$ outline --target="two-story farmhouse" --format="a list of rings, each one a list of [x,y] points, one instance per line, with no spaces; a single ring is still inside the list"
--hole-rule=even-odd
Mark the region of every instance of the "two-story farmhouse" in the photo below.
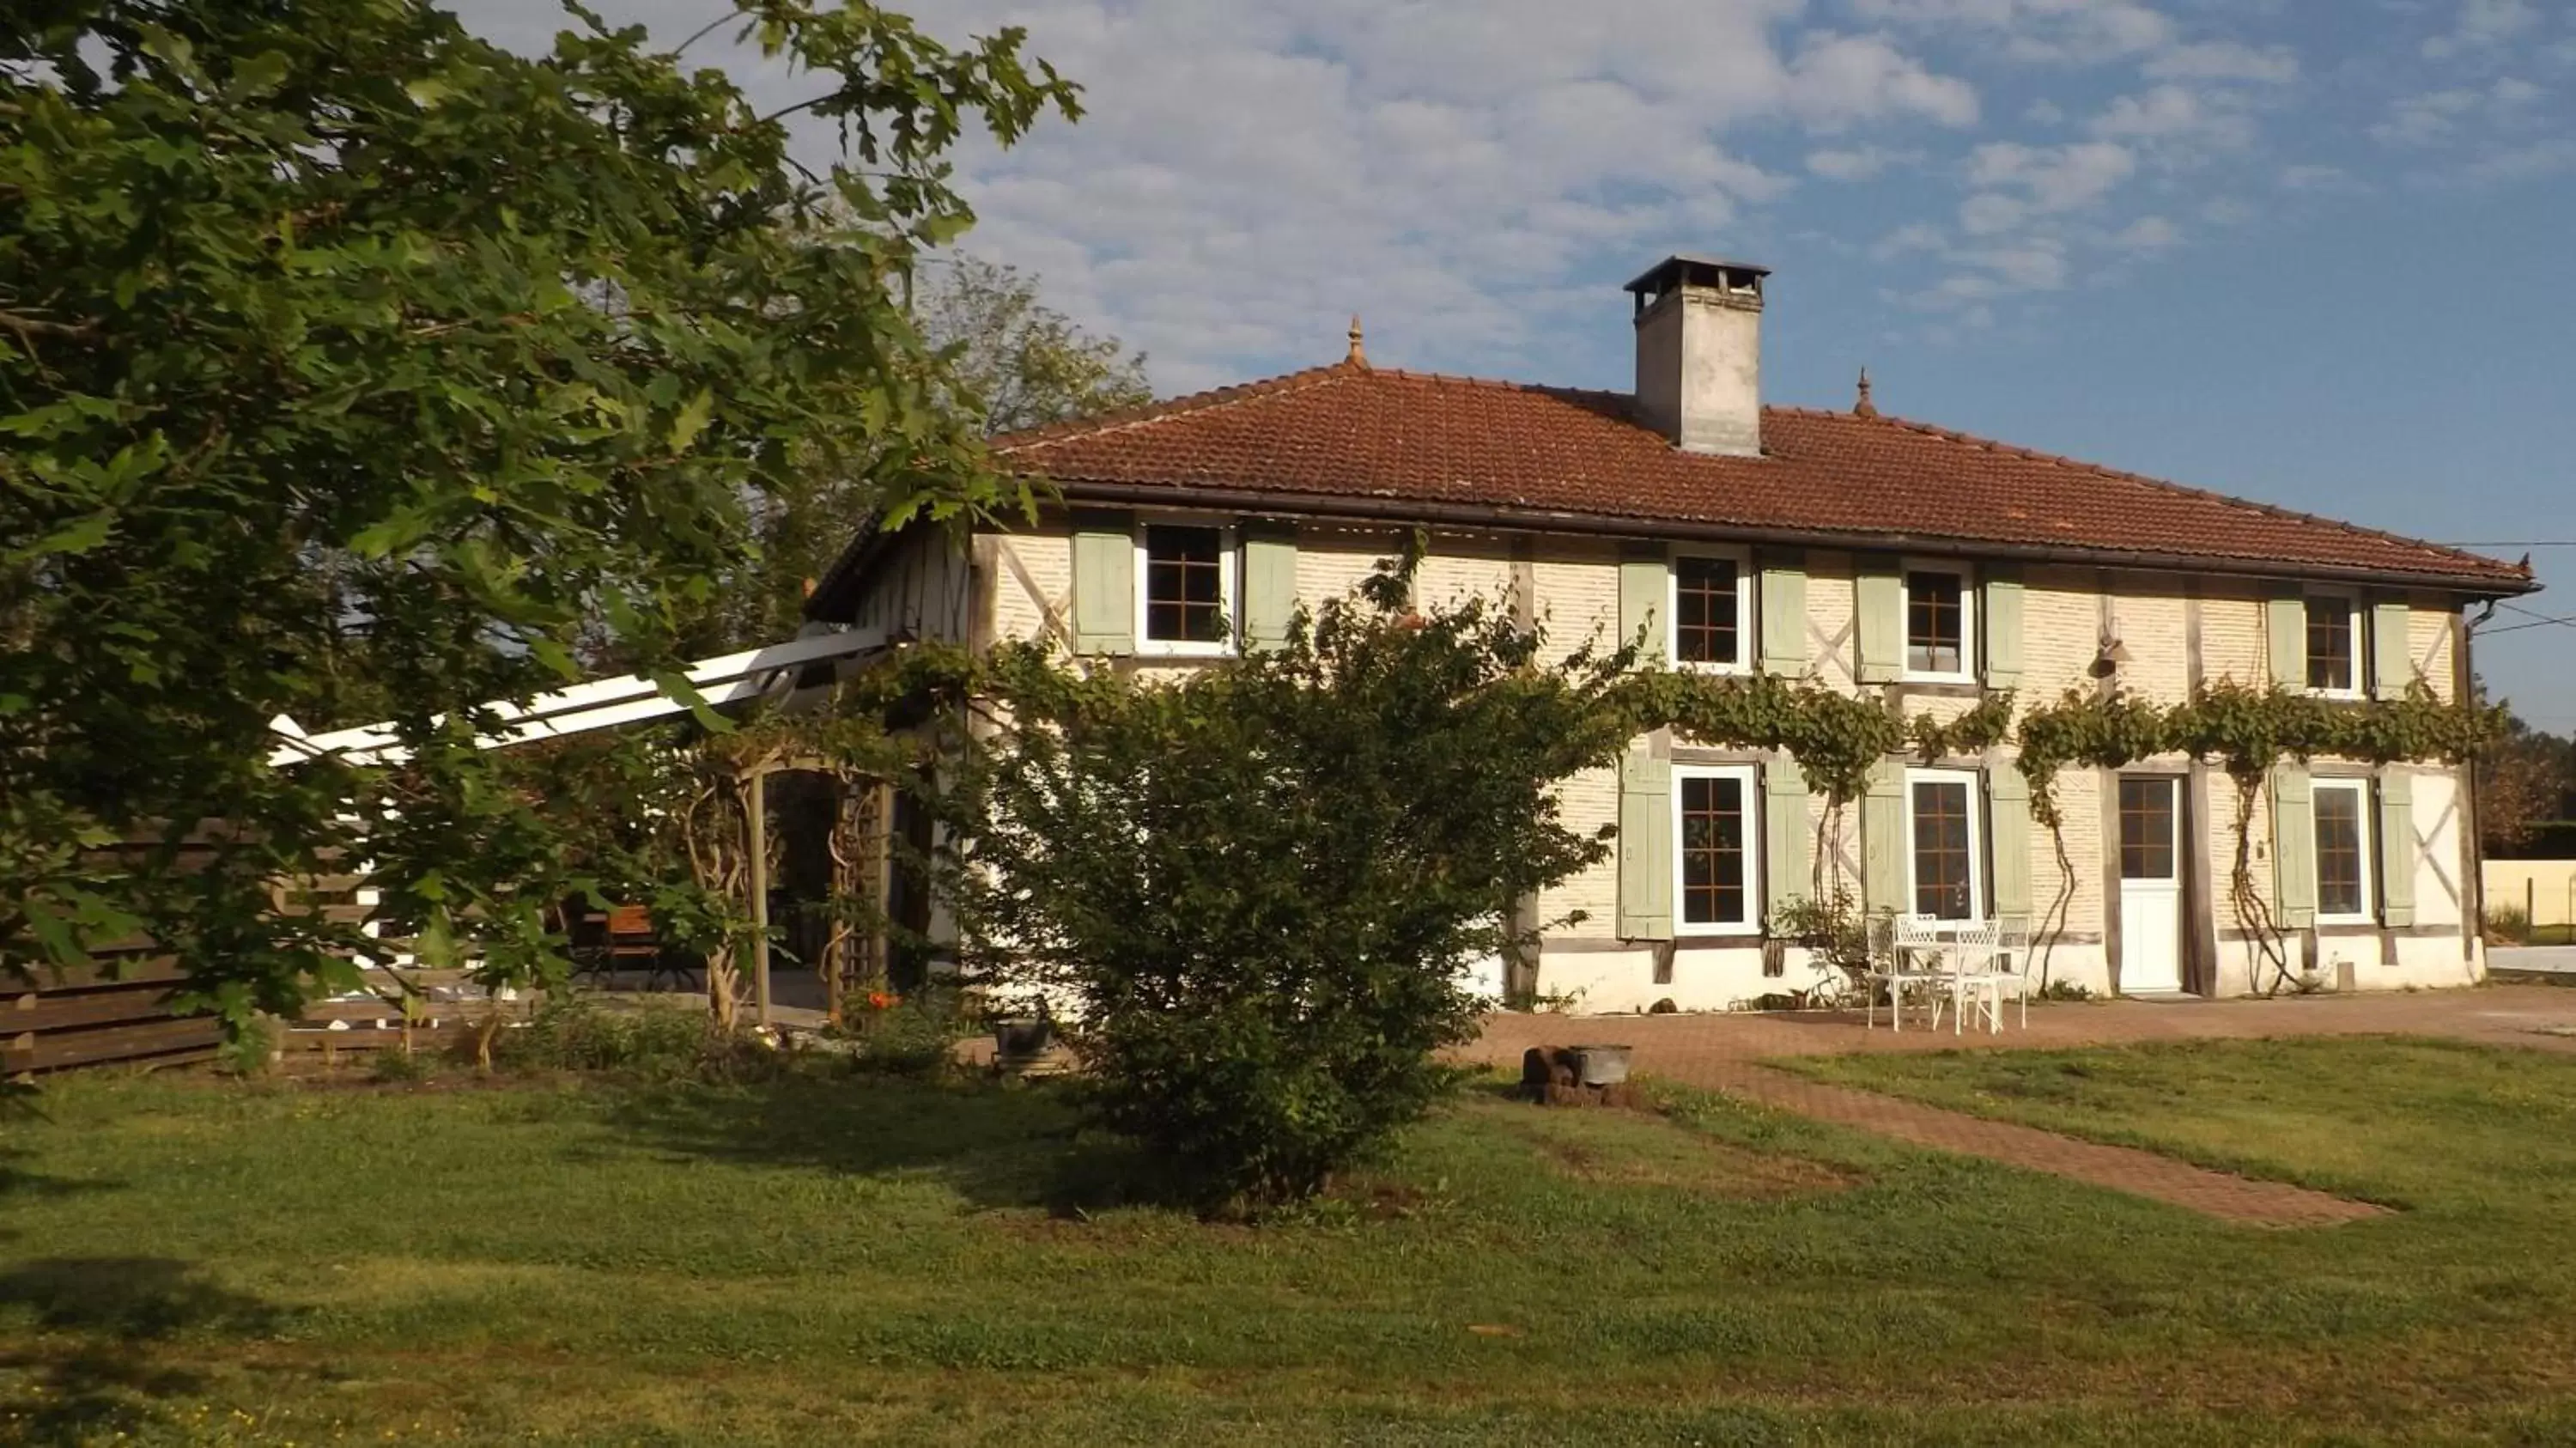
[[[2349,698],[2394,697],[2418,681],[2448,699],[2469,688],[2467,608],[2535,588],[2526,569],[2420,542],[1880,416],[1864,391],[1849,413],[1763,407],[1759,387],[1763,268],[1676,255],[1634,280],[1635,392],[1596,392],[1373,369],[1358,342],[1340,363],[996,442],[1005,464],[1052,481],[1064,500],[1036,525],[959,539],[933,528],[860,537],[813,594],[813,618],[971,641],[1045,637],[1105,666],[1179,670],[1279,637],[1296,608],[1348,590],[1416,526],[1432,530],[1421,594],[1505,593],[1561,645],[1637,632],[1678,669],[1791,674],[1935,715],[1965,711],[1986,690],[2047,702],[2073,687],[2177,700],[2221,679]],[[1790,965],[1764,939],[1766,913],[1811,888],[1817,802],[1785,759],[1681,744],[1661,734],[1638,739],[1624,767],[1567,785],[1569,824],[1621,824],[1619,857],[1534,904],[1537,918],[1588,917],[1550,935],[1513,985],[1599,1010],[1724,1008],[1781,989]],[[2317,761],[2279,768],[2251,837],[2255,880],[2322,979],[2360,988],[2466,983],[2481,976],[2472,800],[2460,769]],[[2053,972],[2103,991],[2235,994],[2255,984],[2250,949],[2221,897],[2234,872],[2233,787],[2205,765],[2181,757],[2060,778],[2063,833],[2076,874]],[[1983,758],[1888,759],[1829,865],[1876,907],[1951,918],[2039,912],[2063,878],[2005,747]]]

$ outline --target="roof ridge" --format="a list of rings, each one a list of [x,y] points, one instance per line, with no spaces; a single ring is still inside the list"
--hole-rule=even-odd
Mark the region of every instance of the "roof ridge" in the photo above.
[[[1959,444],[2058,466],[2079,469],[2103,477],[2244,509],[2277,518],[2330,527],[2349,534],[2431,551],[2451,557],[2510,570],[2512,566],[2501,560],[2386,530],[2161,478],[2092,461],[2000,441],[1932,424],[1883,414],[1867,419],[1848,412],[1799,408],[1765,409],[1889,425]]]
[[[1633,399],[1634,393],[1602,388],[1588,388],[1459,374],[1419,371],[1397,368],[1374,368],[1374,375],[1396,377],[1408,380],[1472,386],[1510,391],[1622,399]]]
[[[1075,436],[1098,435],[1185,416],[1263,396],[1272,396],[1371,371],[1366,365],[1340,361],[1262,379],[1210,389],[1100,414],[1043,424],[990,439],[988,450],[999,454]]]

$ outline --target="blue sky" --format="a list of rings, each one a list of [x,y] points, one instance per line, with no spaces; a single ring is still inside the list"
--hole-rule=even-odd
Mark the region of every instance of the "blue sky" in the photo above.
[[[1886,412],[2437,540],[2576,543],[2576,291],[2576,0],[1173,0],[947,0],[913,8],[930,34],[956,38],[1013,23],[1088,94],[1081,124],[1049,126],[1013,151],[968,150],[959,170],[982,219],[966,249],[1040,274],[1054,304],[1142,349],[1167,393],[1264,376],[1338,358],[1353,311],[1379,364],[1623,389],[1631,372],[1624,280],[1673,249],[1729,254],[1773,266],[1765,386],[1772,402],[1843,407],[1865,362]],[[2576,730],[2576,626],[2534,625],[2481,638],[2480,671],[2536,723]],[[2576,547],[2532,548],[2548,591],[2488,628],[2576,614]],[[718,12],[718,0],[593,0],[599,11],[678,39]],[[450,0],[473,25],[530,44],[553,24],[531,0]],[[692,51],[786,100],[812,88],[711,40]]]

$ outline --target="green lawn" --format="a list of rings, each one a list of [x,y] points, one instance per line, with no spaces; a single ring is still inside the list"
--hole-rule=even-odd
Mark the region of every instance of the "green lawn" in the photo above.
[[[1481,1093],[1412,1137],[1398,1161],[1310,1213],[1262,1226],[1211,1224],[1113,1199],[1124,1162],[1112,1146],[1080,1138],[1046,1091],[809,1079],[761,1089],[640,1092],[598,1086],[388,1090],[77,1079],[47,1092],[48,1120],[0,1129],[0,1442],[122,1442],[1051,1443],[2537,1443],[2576,1440],[2576,1271],[2563,1247],[2576,1180],[2576,1059],[2371,1041],[2064,1055],[1874,1058],[1819,1069],[2103,1134],[2153,1135],[2209,1159],[2248,1160],[2411,1208],[2386,1220],[2306,1233],[2228,1228],[2164,1206],[1695,1097],[1676,1097],[1670,1116],[1540,1111]]]

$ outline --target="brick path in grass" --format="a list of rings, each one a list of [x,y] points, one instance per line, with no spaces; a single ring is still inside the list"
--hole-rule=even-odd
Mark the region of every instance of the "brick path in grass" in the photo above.
[[[2252,1179],[2202,1168],[2146,1150],[2093,1143],[2030,1127],[1982,1118],[1871,1092],[1830,1085],[1745,1064],[1718,1074],[1713,1084],[1727,1094],[1808,1117],[1854,1127],[1929,1148],[1972,1155],[2132,1193],[2242,1224],[2285,1227],[2330,1225],[2385,1214],[2384,1208],[2285,1183]]]
[[[2472,989],[2257,1001],[2044,1004],[2034,1008],[2026,1031],[2010,1012],[2000,1035],[1920,1031],[1865,1030],[1856,1013],[1591,1017],[1523,1014],[1493,1016],[1467,1056],[1509,1067],[1532,1045],[1632,1044],[1636,1071],[1713,1089],[1812,1118],[1848,1125],[1922,1146],[1984,1157],[2145,1196],[2233,1222],[2272,1226],[2324,1225],[2382,1215],[2386,1209],[2307,1189],[2207,1170],[2153,1152],[2105,1145],[1762,1069],[1764,1058],[1849,1052],[2061,1048],[2168,1040],[2354,1035],[2418,1035],[2549,1050],[2576,1050],[2576,989],[2547,986],[2497,986]]]

